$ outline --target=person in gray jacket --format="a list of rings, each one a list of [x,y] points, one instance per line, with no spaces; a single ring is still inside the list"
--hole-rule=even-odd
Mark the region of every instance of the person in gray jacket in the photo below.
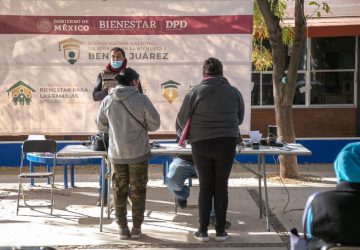
[[[115,206],[115,214],[120,231],[119,233],[120,239],[133,238],[139,238],[141,234],[141,228],[144,218],[146,195],[146,187],[148,179],[148,160],[151,156],[149,141],[148,131],[156,131],[160,126],[160,116],[148,97],[140,93],[136,86],[139,81],[139,74],[134,70],[130,68],[126,68],[120,73],[114,76],[119,85],[116,86],[103,101],[97,115],[97,127],[100,132],[108,132],[109,136],[109,141],[108,158],[111,164]],[[133,227],[130,233],[127,223],[127,200],[129,193],[129,185],[131,190],[132,211]]]
[[[181,107],[177,116],[177,135],[184,127],[187,120],[191,115],[190,128],[188,132],[188,139],[191,143],[193,159],[195,164],[199,179],[200,188],[199,197],[199,230],[193,234],[197,240],[204,241],[209,241],[208,233],[209,219],[212,204],[212,199],[214,196],[214,200],[216,219],[216,241],[223,241],[227,239],[228,235],[225,231],[226,215],[228,203],[228,180],[231,170],[236,150],[236,146],[239,141],[240,137],[239,125],[243,122],[244,112],[244,102],[241,94],[238,89],[230,85],[228,81],[223,75],[223,67],[221,62],[215,58],[208,58],[203,65],[203,79],[201,83],[193,88],[185,97]]]

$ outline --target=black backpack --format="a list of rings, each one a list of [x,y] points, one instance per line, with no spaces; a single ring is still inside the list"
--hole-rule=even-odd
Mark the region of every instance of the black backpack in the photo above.
[[[90,137],[90,143],[91,141],[90,147],[92,150],[97,151],[107,151],[109,147],[109,138],[108,133],[98,133]]]

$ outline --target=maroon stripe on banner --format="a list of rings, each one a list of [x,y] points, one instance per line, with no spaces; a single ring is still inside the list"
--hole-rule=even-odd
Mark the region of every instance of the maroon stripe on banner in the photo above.
[[[206,34],[252,34],[252,15],[235,15],[213,16],[115,16],[34,16],[8,15],[0,15],[0,34],[52,34],[99,35],[169,35]]]

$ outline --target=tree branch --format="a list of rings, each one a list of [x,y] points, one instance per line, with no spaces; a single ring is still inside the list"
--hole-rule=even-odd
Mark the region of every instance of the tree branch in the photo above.
[[[268,30],[269,32],[269,38],[271,45],[272,50],[273,68],[273,77],[274,95],[274,99],[275,103],[284,101],[284,86],[280,82],[280,78],[283,76],[285,68],[285,54],[284,45],[282,41],[282,29],[280,25],[280,20],[275,14],[273,9],[272,11],[270,4],[268,0],[256,0],[259,8],[262,14]]]
[[[295,5],[295,9],[294,18],[295,16],[294,39],[292,45],[292,53],[290,59],[288,71],[288,79],[293,79],[288,82],[288,87],[291,94],[286,97],[293,98],[295,90],[295,85],[296,77],[298,70],[299,61],[304,37],[304,32],[306,24],[304,13],[304,0],[296,0]],[[293,100],[288,99],[287,102],[292,102]]]
[[[270,3],[266,0],[256,0],[259,8],[268,27],[269,33],[270,34],[272,33],[276,30],[272,30],[276,27],[275,16],[271,9]]]
[[[272,3],[272,10],[275,14],[275,10],[279,0],[273,0]]]

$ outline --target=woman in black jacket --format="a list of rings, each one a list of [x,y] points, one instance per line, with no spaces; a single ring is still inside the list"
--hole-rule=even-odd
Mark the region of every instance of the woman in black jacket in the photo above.
[[[228,180],[231,170],[238,140],[240,135],[239,126],[243,121],[244,113],[244,103],[241,93],[234,87],[230,85],[226,78],[223,77],[223,67],[221,62],[215,58],[208,58],[203,65],[203,79],[201,83],[192,89],[185,97],[183,103],[177,116],[177,125],[179,129],[183,128],[188,118],[191,116],[190,128],[188,134],[188,138],[191,143],[192,149],[192,153],[197,172],[199,176],[200,189],[199,198],[199,230],[194,233],[194,237],[201,241],[209,241],[207,230],[209,223],[209,217],[212,205],[212,197],[214,197],[216,218],[216,241],[222,241],[226,240],[228,236],[225,231],[226,215],[228,203]]]

